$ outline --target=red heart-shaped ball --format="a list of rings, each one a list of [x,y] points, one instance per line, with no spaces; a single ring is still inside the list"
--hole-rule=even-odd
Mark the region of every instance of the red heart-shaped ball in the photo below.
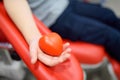
[[[56,56],[58,56],[62,53],[63,49],[63,43],[62,38],[59,36],[60,35],[54,32],[52,32],[46,35],[44,35],[40,38],[39,42],[39,46],[43,52],[44,52],[49,55]]]

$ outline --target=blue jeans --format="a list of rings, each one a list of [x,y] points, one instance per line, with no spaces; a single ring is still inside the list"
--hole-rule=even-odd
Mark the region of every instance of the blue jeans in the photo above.
[[[72,7],[75,13],[77,13],[79,15],[84,16],[90,18],[92,18],[99,21],[104,23],[120,31],[120,19],[118,18],[117,17],[113,11],[111,9],[103,7],[99,4],[93,4],[80,2],[77,0],[70,0],[70,2],[71,2],[73,7]]]
[[[63,13],[57,20],[50,28],[52,31],[59,33],[63,38],[69,39],[73,41],[82,41],[91,43],[104,46],[109,55],[116,59],[116,60],[120,61],[120,32],[116,29],[110,26],[103,23],[102,20],[100,21],[93,18],[87,17],[83,15],[81,17],[81,14],[78,14],[74,8],[75,8],[75,5],[72,3],[70,3],[70,4],[67,8]],[[76,4],[78,4],[77,2]]]

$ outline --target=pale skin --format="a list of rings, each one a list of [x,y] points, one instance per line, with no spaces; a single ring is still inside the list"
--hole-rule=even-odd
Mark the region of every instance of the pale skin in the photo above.
[[[40,32],[38,30],[32,15],[32,12],[28,4],[27,0],[3,0],[4,5],[7,12],[10,17],[14,23],[15,23],[17,27],[23,35],[23,36],[28,44],[29,46],[30,55],[31,59],[31,64],[35,64],[37,60],[39,60],[43,63],[48,66],[54,66],[65,61],[66,60],[70,57],[71,48],[69,48],[69,43],[65,43],[63,46],[63,51],[60,56],[56,57],[45,54],[39,47],[38,45],[39,41],[39,40],[42,36]]]

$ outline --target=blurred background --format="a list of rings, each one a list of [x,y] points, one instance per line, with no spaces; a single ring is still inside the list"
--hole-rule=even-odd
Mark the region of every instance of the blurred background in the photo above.
[[[112,9],[116,14],[119,18],[120,16],[120,7],[119,2],[120,4],[120,0],[87,0],[88,2],[95,3],[100,3],[105,7]]]

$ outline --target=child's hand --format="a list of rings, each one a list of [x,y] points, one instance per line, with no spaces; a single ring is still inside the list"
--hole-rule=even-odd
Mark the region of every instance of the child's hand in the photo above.
[[[38,59],[43,63],[48,66],[54,66],[58,64],[63,62],[70,57],[71,48],[68,48],[69,44],[70,43],[65,43],[63,46],[63,51],[61,55],[57,57],[51,56],[44,53],[39,47],[39,38],[36,38],[30,42],[29,47],[30,45],[30,50],[31,62],[32,64],[36,63],[37,59]]]

